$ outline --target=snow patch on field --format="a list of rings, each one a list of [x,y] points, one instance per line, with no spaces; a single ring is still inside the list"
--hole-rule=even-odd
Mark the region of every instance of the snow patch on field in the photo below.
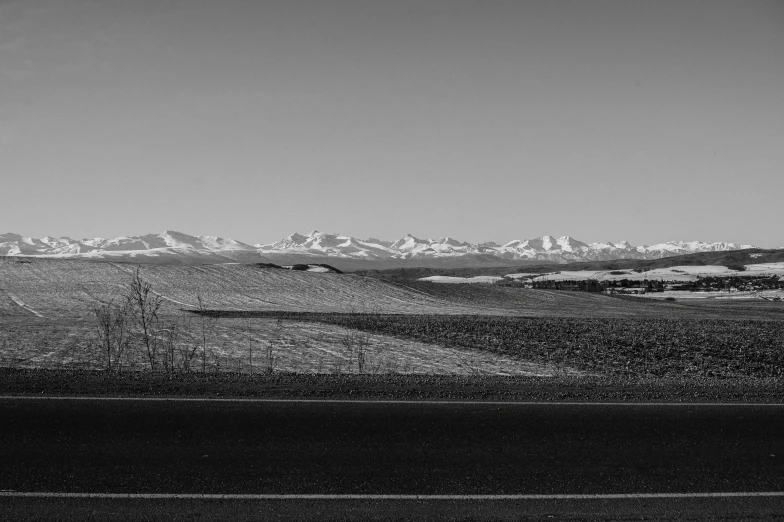
[[[476,276],[468,278],[448,276],[429,276],[418,280],[439,283],[468,284],[478,283],[491,284],[503,280],[503,277],[491,276]]]
[[[8,296],[15,304],[33,314],[41,318],[45,317],[44,316],[26,304],[13,294],[9,292],[6,292]]]
[[[508,274],[504,276],[505,278],[512,279],[528,279],[542,275],[539,273],[515,273],[511,274]]]
[[[331,272],[328,268],[322,266],[314,265],[309,265],[309,268],[306,270],[310,272],[324,273]]]
[[[769,300],[780,299],[784,299],[784,290],[744,291],[729,291],[725,290],[705,291],[667,290],[669,291],[658,292],[646,294],[629,294],[635,297],[646,299],[660,299],[668,297],[672,297],[678,299],[764,299]]]
[[[758,264],[746,265],[746,269],[749,274],[750,275],[767,274],[784,276],[784,262],[780,262],[778,263],[766,263]]]
[[[722,265],[677,266],[665,268],[659,268],[638,272],[630,269],[587,271],[562,271],[555,273],[538,275],[532,279],[536,281],[568,281],[593,279],[601,281],[615,281],[626,279],[631,281],[658,280],[684,282],[695,281],[700,277],[727,277],[731,276],[746,277],[757,277],[769,275],[775,275],[784,276],[784,263],[759,264],[747,265],[745,271],[734,270]]]
[[[501,280],[558,281],[580,281],[584,280],[613,281],[619,281],[625,279],[630,281],[661,280],[675,282],[688,282],[695,281],[701,277],[727,277],[734,276],[743,277],[784,276],[784,262],[746,265],[746,271],[735,270],[722,265],[702,265],[694,266],[688,265],[637,271],[630,269],[606,270],[585,270],[561,271],[549,273],[516,273],[508,274],[503,277],[487,276],[476,276],[469,278],[446,276],[429,276],[419,280],[443,283],[494,283]]]

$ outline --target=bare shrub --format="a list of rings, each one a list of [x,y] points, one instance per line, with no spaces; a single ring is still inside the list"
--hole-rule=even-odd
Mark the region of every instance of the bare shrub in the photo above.
[[[252,376],[253,373],[253,364],[252,360],[253,344],[253,340],[252,333],[253,333],[251,320],[250,316],[245,319],[245,330],[246,336],[248,343],[248,350],[249,372]]]
[[[208,339],[214,335],[217,321],[217,317],[211,316],[206,313],[208,311],[206,304],[201,295],[197,295],[198,321],[198,326],[201,345],[202,357],[202,372],[206,373]],[[188,369],[190,369],[190,363],[194,357],[191,356],[188,360]],[[192,354],[195,355],[195,350]]]
[[[189,373],[193,365],[193,360],[201,346],[199,340],[192,336],[191,319],[179,319],[160,322],[156,330],[157,343],[160,348],[158,361],[161,368],[166,374],[183,373]]]
[[[266,373],[270,374],[274,373],[275,364],[276,356],[274,350],[274,346],[272,342],[268,342],[266,346],[265,353],[265,365]]]
[[[332,371],[333,374],[339,375],[341,374],[343,369],[344,360],[343,358],[338,356],[333,358]]]
[[[274,373],[277,357],[275,349],[275,345],[284,343],[287,339],[286,328],[284,321],[280,318],[278,318],[273,329],[272,338],[267,343],[265,349],[265,361],[264,361],[266,373],[270,374]]]
[[[131,343],[131,336],[127,303],[120,305],[109,303],[94,307],[92,313],[95,320],[92,339],[90,339],[90,344],[97,349],[102,365],[108,372],[120,370],[123,358]]]
[[[188,373],[192,371],[193,365],[193,361],[201,345],[198,340],[187,338],[182,342],[178,348],[180,355],[180,368],[183,373]],[[184,332],[190,332],[190,321],[187,321],[184,327]]]
[[[481,361],[476,354],[470,353],[466,353],[464,358],[458,351],[455,355],[461,363],[461,366],[467,370],[468,370],[471,375],[476,376],[482,375],[488,372],[483,371],[481,365]]]
[[[163,303],[162,298],[152,290],[152,285],[143,279],[140,273],[140,268],[137,267],[125,296],[128,311],[133,323],[138,329],[137,336],[142,346],[142,351],[148,362],[151,370],[157,369],[160,344],[157,332],[159,321],[158,313]]]
[[[346,329],[340,340],[340,342],[343,347],[350,366],[352,362],[356,363],[357,370],[360,374],[365,372],[368,359],[368,353],[371,342],[371,333],[352,329]]]
[[[178,363],[177,359],[179,342],[181,334],[180,325],[175,321],[168,321],[163,323],[158,323],[156,331],[156,344],[161,347],[159,362],[164,372],[171,375],[177,371]]]

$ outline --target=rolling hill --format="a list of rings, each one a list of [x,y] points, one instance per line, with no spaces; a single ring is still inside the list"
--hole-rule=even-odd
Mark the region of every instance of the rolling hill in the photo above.
[[[654,316],[672,314],[702,313],[678,303],[666,304],[647,301],[627,301],[609,296],[586,293],[496,287],[488,285],[437,285],[413,282],[400,283],[350,274],[283,270],[252,265],[226,264],[195,266],[140,265],[141,274],[165,300],[165,313],[181,314],[195,308],[200,295],[208,308],[217,310],[351,313],[444,314],[586,317]],[[0,263],[0,318],[28,319],[32,321],[89,318],[92,308],[97,304],[120,300],[136,267],[127,264],[70,260],[4,258]]]

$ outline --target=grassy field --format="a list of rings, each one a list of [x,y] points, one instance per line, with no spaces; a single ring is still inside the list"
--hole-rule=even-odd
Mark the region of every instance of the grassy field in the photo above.
[[[165,300],[164,311],[179,314],[182,310],[195,309],[199,295],[210,309],[225,310],[313,312],[374,312],[378,313],[463,315],[467,314],[542,317],[674,317],[737,318],[739,312],[746,319],[784,318],[784,307],[775,303],[735,303],[729,315],[725,304],[658,302],[633,298],[624,299],[589,293],[493,287],[489,285],[441,285],[417,282],[397,283],[352,275],[302,272],[230,264],[195,266],[140,266],[140,273]],[[128,264],[65,260],[17,260],[3,257],[0,261],[0,318],[88,318],[94,304],[118,300],[131,278],[136,266]]]
[[[488,285],[442,285],[416,282],[397,283],[352,275],[309,273],[231,264],[200,266],[141,266],[140,274],[163,300],[161,319],[179,329],[178,345],[196,348],[192,371],[261,373],[278,372],[343,374],[347,373],[541,376],[590,375],[780,378],[784,364],[784,304],[760,301],[712,302],[658,301],[584,293],[497,287]],[[101,355],[90,342],[94,333],[93,306],[121,300],[136,267],[128,264],[56,260],[0,260],[0,366],[23,368],[101,368]],[[200,337],[200,317],[193,314],[199,299],[219,316],[208,336]],[[136,350],[125,353],[125,369],[145,369],[145,358]]]
[[[205,363],[201,349],[197,349],[192,364],[192,371],[251,373],[283,372],[347,374],[360,372],[375,374],[387,373],[468,375],[473,374],[550,376],[560,371],[557,367],[466,347],[447,347],[381,334],[368,335],[361,368],[357,360],[358,354],[354,345],[346,343],[347,329],[339,325],[287,320],[282,322],[267,318],[255,318],[250,321],[234,318],[219,319],[208,338]],[[87,342],[93,333],[90,321],[67,322],[37,319],[5,321],[0,329],[0,366],[16,368],[41,368],[54,369],[77,368],[101,368],[102,362],[101,353]],[[123,369],[147,370],[148,363],[139,351],[128,351],[123,358]],[[199,342],[197,324],[192,322],[180,338],[180,343],[194,345]]]
[[[199,295],[212,307],[226,309],[343,312],[377,309],[390,313],[469,313],[476,310],[462,305],[455,305],[422,293],[372,279],[353,276],[292,271],[257,267],[253,265],[157,266],[146,265],[140,268],[141,274],[166,301],[167,309],[173,311],[195,307]],[[0,265],[0,314],[7,316],[23,316],[36,315],[46,317],[85,316],[96,302],[104,302],[118,298],[136,267],[119,263],[52,260],[13,261],[6,258]]]
[[[361,367],[355,349],[346,343],[347,331],[341,326],[289,320],[284,323],[268,319],[245,320],[236,318],[219,320],[210,333],[207,350],[198,350],[193,361],[193,370],[254,372],[277,371],[312,373],[402,373],[550,375],[557,369],[467,347],[449,348],[377,334],[368,336]],[[492,310],[463,300],[452,300],[418,290],[361,277],[260,268],[250,265],[170,266],[145,265],[139,271],[164,301],[160,317],[181,327],[180,344],[192,345],[198,341],[198,326],[188,310],[196,309],[198,296],[211,308],[250,311],[313,311],[328,312],[377,311],[412,314],[489,313],[510,314],[514,312],[500,307]],[[89,343],[94,325],[91,309],[98,304],[121,301],[135,266],[108,263],[50,260],[23,262],[6,260],[0,264],[0,365],[23,368],[100,368],[100,355]],[[127,352],[124,367],[144,369],[145,362],[138,352]]]

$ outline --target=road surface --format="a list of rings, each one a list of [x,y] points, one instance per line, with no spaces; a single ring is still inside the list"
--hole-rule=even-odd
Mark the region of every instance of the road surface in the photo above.
[[[610,515],[602,519],[623,520],[645,513],[661,518],[729,516],[764,519],[784,511],[784,407],[778,405],[664,405],[408,403],[116,400],[44,400],[0,398],[0,519],[9,514],[22,518],[79,518],[86,508],[95,516],[123,513],[133,519],[135,510],[154,510],[146,515],[173,518],[173,514],[196,513],[204,518],[285,517],[382,518],[392,513],[414,520],[437,513],[449,517],[546,519]],[[105,498],[57,497],[49,494],[103,494]],[[256,497],[218,499],[209,495],[263,495]],[[22,497],[20,493],[48,494],[42,497]],[[316,495],[305,500],[291,495]]]

